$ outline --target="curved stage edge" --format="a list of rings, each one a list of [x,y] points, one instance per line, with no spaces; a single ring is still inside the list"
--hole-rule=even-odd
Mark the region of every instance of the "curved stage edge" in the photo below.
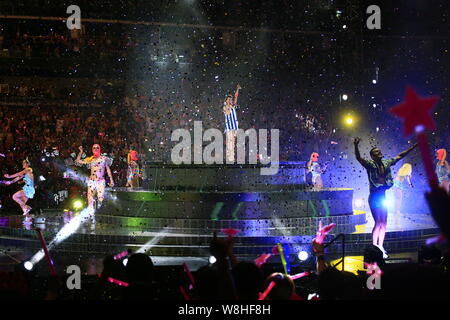
[[[338,257],[344,247],[346,256],[362,254],[366,246],[371,244],[370,214],[353,210],[353,190],[346,188],[327,188],[320,190],[310,189],[305,182],[305,163],[282,164],[276,176],[261,176],[259,172],[260,166],[179,166],[169,165],[146,167],[147,176],[151,177],[152,187],[147,189],[112,188],[107,190],[107,196],[102,207],[96,211],[95,217],[82,221],[79,227],[74,229],[65,240],[50,249],[55,256],[91,254],[101,256],[118,253],[128,249],[147,253],[153,256],[172,257],[188,257],[209,258],[209,245],[213,232],[226,237],[223,229],[238,229],[235,239],[234,252],[240,260],[252,260],[264,253],[271,253],[274,246],[281,242],[290,260],[295,259],[300,250],[311,252],[311,243],[320,221],[324,224],[335,223],[336,227],[325,241],[329,241],[338,234],[345,234],[345,242],[337,241],[327,248],[327,256]],[[40,250],[39,238],[33,228],[40,227],[48,244],[65,228],[75,221],[79,213],[59,210],[47,210],[34,217],[31,223],[24,223],[23,216],[5,216],[0,218],[0,247],[27,252]],[[405,231],[389,228],[385,240],[385,247],[390,253],[413,252],[423,245],[426,239],[440,232],[426,216],[423,223],[404,222],[402,227]]]

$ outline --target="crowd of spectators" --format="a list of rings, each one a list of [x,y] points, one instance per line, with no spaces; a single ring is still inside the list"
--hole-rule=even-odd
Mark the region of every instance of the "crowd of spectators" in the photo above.
[[[210,243],[210,253],[216,258],[216,262],[204,266],[192,272],[192,278],[187,271],[172,272],[157,276],[157,270],[150,255],[137,253],[119,258],[108,256],[103,259],[103,270],[97,279],[92,279],[86,289],[87,277],[83,278],[83,290],[68,291],[65,276],[54,276],[43,278],[42,286],[33,286],[37,281],[34,275],[18,267],[16,271],[11,273],[0,273],[0,295],[2,299],[87,300],[148,300],[196,300],[200,301],[233,300],[248,301],[267,300],[272,301],[303,300],[399,300],[407,299],[418,300],[449,299],[448,287],[450,283],[448,268],[450,255],[446,246],[435,246],[421,248],[421,261],[414,263],[386,264],[379,249],[374,246],[367,246],[364,252],[365,267],[356,274],[348,271],[342,271],[328,264],[323,244],[313,240],[313,247],[317,262],[315,267],[299,279],[261,264],[247,261],[238,261],[233,254],[233,238],[225,239],[214,237]],[[127,259],[127,263],[123,264],[123,259]]]

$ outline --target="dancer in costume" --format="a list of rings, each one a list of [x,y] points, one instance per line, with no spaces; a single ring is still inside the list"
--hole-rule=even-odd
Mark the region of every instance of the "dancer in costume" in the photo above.
[[[138,162],[137,151],[133,150],[130,150],[127,157],[128,168],[127,171],[127,182],[126,187],[137,188],[139,187],[139,178],[141,177],[140,170]]]
[[[90,167],[91,171],[90,178],[88,182],[88,205],[92,210],[94,207],[94,197],[97,196],[98,201],[97,208],[100,207],[104,199],[104,195],[106,182],[104,176],[106,171],[110,180],[109,186],[113,188],[114,183],[111,171],[108,165],[108,159],[101,155],[100,145],[94,144],[92,147],[93,156],[87,158],[81,161],[81,156],[83,153],[83,149],[81,145],[79,148],[80,151],[77,157],[76,162],[80,164],[86,164]]]
[[[319,190],[323,188],[322,174],[326,171],[326,167],[322,168],[319,164],[318,159],[319,161],[319,154],[315,152],[313,152],[310,157],[310,159],[307,165],[307,168],[310,173],[311,171],[312,177],[312,181],[314,189]]]
[[[412,171],[412,167],[410,163],[405,163],[399,170],[394,180],[392,190],[394,194],[395,204],[395,213],[394,218],[397,228],[401,227],[399,222],[400,218],[400,211],[404,193],[406,190],[406,182],[411,189],[413,186],[411,182]]]
[[[9,185],[23,179],[24,186],[23,189],[15,193],[13,196],[14,201],[19,204],[23,212],[23,215],[27,215],[31,210],[32,208],[26,204],[28,200],[33,198],[35,193],[34,184],[34,177],[32,168],[30,167],[30,163],[28,159],[24,159],[22,163],[23,170],[19,172],[12,175],[6,174],[5,173],[4,177],[12,180],[3,182],[7,185]]]
[[[450,185],[450,181],[449,176],[450,172],[450,168],[449,164],[446,159],[446,153],[447,153],[445,149],[440,149],[436,151],[436,157],[438,161],[436,164],[436,174],[438,178],[440,186],[443,187],[449,194]]]
[[[370,185],[369,204],[374,221],[374,227],[372,233],[372,237],[373,245],[377,246],[383,253],[384,258],[388,257],[387,253],[383,246],[386,231],[387,217],[387,209],[385,204],[386,194],[385,196],[386,191],[393,186],[393,181],[391,173],[391,167],[404,157],[418,145],[416,144],[400,153],[395,157],[390,159],[384,159],[381,150],[377,147],[370,149],[370,155],[373,160],[368,160],[361,157],[359,149],[360,138],[354,138],[355,155],[357,160],[366,170],[368,174],[369,184]]]
[[[235,141],[238,128],[238,122],[236,112],[237,102],[239,91],[241,88],[238,84],[234,96],[234,100],[232,95],[227,95],[223,108],[223,112],[225,116],[225,121],[226,143],[226,151],[227,163],[234,163],[234,157]]]

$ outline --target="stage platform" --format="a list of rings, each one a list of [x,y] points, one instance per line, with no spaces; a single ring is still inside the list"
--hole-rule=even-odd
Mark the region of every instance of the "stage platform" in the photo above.
[[[160,166],[153,168],[153,188],[132,190],[127,188],[113,188],[107,190],[107,198],[102,207],[95,212],[95,218],[84,219],[76,229],[71,227],[80,213],[60,210],[46,210],[30,219],[15,215],[0,216],[0,247],[16,255],[18,260],[28,259],[41,248],[34,228],[40,227],[48,244],[64,230],[72,230],[65,240],[50,249],[56,261],[71,261],[80,257],[95,257],[94,260],[129,249],[135,252],[145,252],[165,263],[179,263],[183,261],[191,263],[193,268],[209,262],[209,243],[214,232],[225,237],[224,229],[236,229],[234,252],[240,260],[253,260],[263,253],[270,253],[278,243],[283,244],[287,255],[292,263],[298,262],[297,253],[302,250],[311,252],[311,244],[320,221],[324,224],[337,223],[325,241],[329,241],[335,236],[343,233],[345,242],[337,241],[327,248],[326,256],[331,259],[338,258],[342,253],[343,245],[347,256],[361,255],[367,245],[371,244],[371,231],[373,224],[371,216],[362,211],[353,210],[353,189],[341,188],[313,190],[300,178],[304,173],[304,163],[291,163],[280,169],[276,176],[259,176],[259,166],[242,166],[220,167],[222,180],[217,177],[218,168],[196,166],[192,168],[186,167]],[[390,254],[414,252],[424,244],[426,239],[439,233],[429,215],[405,214],[400,217],[399,225],[395,224],[390,214],[385,242],[385,247]],[[297,172],[297,183],[285,184],[293,173]],[[274,255],[271,262],[279,262],[279,257]],[[183,177],[178,186],[174,183]]]

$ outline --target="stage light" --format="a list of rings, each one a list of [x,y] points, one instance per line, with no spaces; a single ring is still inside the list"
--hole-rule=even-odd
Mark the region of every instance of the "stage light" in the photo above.
[[[39,176],[39,181],[46,181],[45,176],[44,178],[41,174],[41,176]]]
[[[302,250],[302,252],[301,250],[298,254],[298,257],[300,261],[306,261],[309,257],[309,255],[307,251]]]
[[[46,158],[44,157],[42,157],[41,160],[41,162],[45,162]]]
[[[210,256],[209,258],[209,262],[210,264],[214,264],[216,262],[216,258],[214,256]]]
[[[73,234],[81,225],[85,221],[96,212],[93,208],[87,207],[81,211],[79,215],[76,216],[63,226],[58,232],[48,245],[48,251],[52,250],[53,248]],[[45,256],[44,250],[41,248],[31,259],[31,263],[35,264],[42,260]]]
[[[392,208],[394,204],[394,203],[393,199],[386,197],[384,201],[383,202],[383,206],[386,208]]]
[[[354,125],[355,120],[354,120],[353,116],[349,115],[347,115],[346,117],[345,115],[344,121],[345,125],[350,126]]]
[[[29,262],[31,261],[26,261],[24,264],[24,268],[29,271],[31,271],[32,270],[34,266],[33,263]]]
[[[128,258],[124,258],[126,259],[123,259],[123,265],[126,266],[128,262]]]
[[[158,243],[158,242],[166,236],[168,228],[170,227],[166,226],[160,231],[149,241],[138,249],[136,252],[137,253],[145,253]]]
[[[342,27],[344,29],[348,28],[346,27],[348,26],[344,24]]]
[[[376,127],[376,132],[379,132],[380,129],[378,128],[380,127]]]
[[[376,109],[376,104],[375,103],[372,105],[374,109],[375,107]]]
[[[357,198],[356,200],[355,198],[354,204],[356,208],[362,208],[364,204],[364,200],[359,198]]]
[[[376,84],[377,82],[376,78],[375,80],[374,78],[372,81],[373,84]]]
[[[347,94],[343,94],[342,96],[342,100],[346,101],[347,99],[348,101],[348,95]]]
[[[82,208],[83,206],[83,202],[80,200],[75,200],[73,203],[73,208],[76,210],[78,210]]]

